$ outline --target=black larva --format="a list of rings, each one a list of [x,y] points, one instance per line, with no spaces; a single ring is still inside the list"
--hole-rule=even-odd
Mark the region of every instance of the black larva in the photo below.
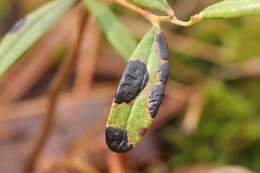
[[[113,151],[119,153],[126,152],[132,149],[134,147],[130,144],[129,146],[128,141],[127,131],[128,130],[119,128],[107,127],[105,133],[107,146]]]
[[[159,48],[160,58],[163,60],[168,60],[169,53],[168,52],[168,48],[165,37],[163,33],[161,33],[156,36],[156,41],[158,44]]]
[[[160,66],[159,73],[160,76],[159,76],[161,84],[161,85],[165,86],[167,82],[169,73],[169,64],[170,63],[166,62]]]
[[[164,91],[165,87],[162,85],[158,85],[154,87],[153,87],[149,95],[149,104],[148,108],[150,113],[152,117],[152,118],[156,118],[155,117],[158,111],[160,106],[163,99]]]
[[[22,25],[23,27],[26,21],[26,18],[23,18],[21,19],[15,23],[15,24],[9,31],[9,33],[13,33],[19,31],[20,29],[21,27],[22,29]]]
[[[145,64],[137,60],[133,61],[129,61],[129,62],[126,67],[123,75],[118,88],[117,92],[115,96],[115,103],[121,104],[122,103],[128,103],[132,101],[144,88],[146,85],[149,77]]]

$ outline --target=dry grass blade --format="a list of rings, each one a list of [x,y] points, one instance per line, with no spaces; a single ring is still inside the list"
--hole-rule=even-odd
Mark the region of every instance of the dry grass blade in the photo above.
[[[90,91],[96,67],[98,56],[100,39],[101,35],[98,27],[93,17],[87,19],[86,25],[84,30],[83,39],[80,49],[77,66],[76,73],[76,78],[74,86],[74,89],[75,93],[80,92],[80,93],[84,92],[85,94],[83,95],[88,95],[89,91]]]
[[[25,119],[29,119],[33,117],[43,115],[46,110],[48,99],[46,96],[34,99],[12,103],[7,103],[0,105],[0,115],[5,115],[0,117],[0,123],[4,123],[10,121],[15,121]],[[61,114],[66,111],[75,109],[82,101],[83,93],[78,92],[77,95],[76,95],[72,93],[64,93],[60,95],[60,100],[57,108],[57,112]],[[114,91],[116,88],[114,84],[108,83],[104,83],[101,85],[105,85],[105,87],[101,86],[95,85],[95,89],[91,90],[91,92],[88,99],[93,99],[97,98],[101,99],[110,99],[113,97]],[[73,100],[71,100],[71,97],[73,97]]]

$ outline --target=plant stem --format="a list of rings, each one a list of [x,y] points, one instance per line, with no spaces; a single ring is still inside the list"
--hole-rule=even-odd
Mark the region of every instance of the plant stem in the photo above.
[[[125,0],[111,0],[115,3],[117,3],[124,7],[129,9],[135,12],[136,13],[137,13],[149,20],[152,24],[158,23],[159,22],[155,21],[154,16],[155,18],[155,15],[135,5],[130,3]]]
[[[129,9],[139,14],[147,19],[154,25],[159,25],[160,22],[165,22],[172,23],[177,25],[186,27],[191,26],[196,23],[197,23],[202,20],[202,15],[198,14],[195,15],[191,17],[189,21],[182,21],[177,18],[173,10],[168,10],[167,13],[169,15],[165,16],[159,16],[154,14],[139,7],[126,1],[127,0],[111,0],[115,3],[119,4],[124,7]]]
[[[203,17],[204,16],[199,15],[201,14],[197,14],[192,16],[191,17],[189,21],[182,21],[178,19],[174,16],[174,18],[170,19],[170,20],[169,22],[174,24],[186,27],[191,26],[201,21]]]
[[[86,13],[84,12],[81,22],[78,36],[77,37],[76,45],[75,46],[71,52],[72,52],[62,64],[57,73],[51,84],[50,89],[50,91],[48,101],[47,110],[41,133],[34,147],[31,155],[30,155],[28,160],[25,166],[24,173],[30,173],[34,171],[35,167],[36,164],[39,158],[50,134],[53,127],[54,120],[55,116],[55,107],[56,109],[59,94],[66,80],[72,69],[76,59],[81,42],[83,27],[84,29],[85,23]]]

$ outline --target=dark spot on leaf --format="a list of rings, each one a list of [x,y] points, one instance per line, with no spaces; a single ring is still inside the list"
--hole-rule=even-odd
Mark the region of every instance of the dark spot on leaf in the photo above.
[[[165,87],[162,85],[158,85],[153,88],[152,89],[149,96],[149,106],[148,108],[150,113],[152,117],[152,118],[156,118],[155,117],[158,111],[162,101],[164,95],[164,91]]]
[[[15,23],[15,24],[9,31],[9,33],[13,33],[18,31],[21,29],[19,28],[23,28],[21,27],[25,24],[26,20],[27,19],[23,18],[21,19]]]
[[[168,80],[169,70],[169,63],[167,62],[163,64],[160,66],[160,73],[159,71],[160,76],[160,80],[161,84],[165,86]]]
[[[167,43],[165,37],[163,33],[161,33],[157,35],[156,40],[159,46],[159,51],[161,59],[166,60],[168,60],[169,55],[168,52],[168,48]]]
[[[144,137],[148,130],[147,128],[141,128],[139,131],[139,135],[142,137]]]
[[[128,130],[119,128],[108,127],[105,132],[106,138],[106,142],[108,147],[113,151],[119,153],[126,152],[132,149],[134,147],[130,144],[128,144],[128,140],[127,131]]]
[[[120,82],[119,85],[117,92],[115,96],[115,102],[119,104],[124,103],[128,103],[130,102],[143,90],[147,83],[149,77],[145,64],[137,60],[135,61],[129,61],[129,62],[126,67]]]

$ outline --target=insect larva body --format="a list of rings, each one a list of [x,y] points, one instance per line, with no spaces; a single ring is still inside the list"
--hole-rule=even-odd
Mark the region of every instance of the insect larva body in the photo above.
[[[128,141],[127,130],[122,128],[117,128],[110,127],[106,128],[105,137],[106,135],[106,142],[108,146],[112,151],[117,152],[124,152],[128,151],[132,149],[132,145],[130,144],[129,146]]]
[[[150,92],[149,97],[149,106],[148,108],[152,118],[156,118],[155,117],[159,109],[159,107],[161,104],[163,98],[164,92],[164,86],[160,85],[156,85],[158,86],[153,87]]]
[[[115,98],[115,102],[119,104],[122,103],[128,103],[132,101],[143,89],[146,85],[149,77],[145,64],[137,60],[133,61],[129,61],[129,62],[126,67],[119,85]]]
[[[159,47],[159,51],[160,57],[161,59],[167,61],[169,57],[168,48],[165,37],[163,33],[161,33],[156,36],[156,41]]]
[[[169,70],[169,64],[170,63],[166,62],[164,63],[160,66],[159,75],[160,81],[162,86],[163,84],[165,86],[167,82],[168,78]]]

